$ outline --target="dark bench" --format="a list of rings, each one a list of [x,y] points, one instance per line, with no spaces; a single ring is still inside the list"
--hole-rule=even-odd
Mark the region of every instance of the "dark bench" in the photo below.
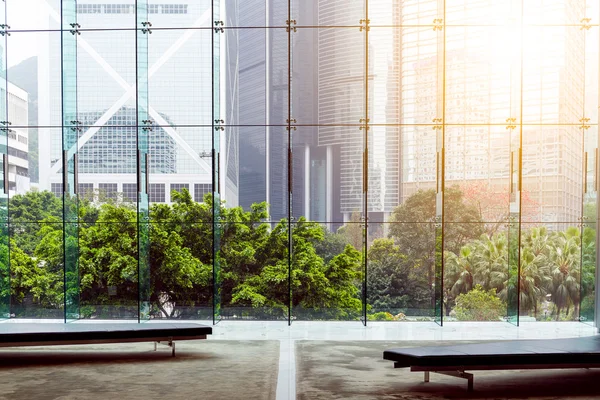
[[[193,323],[89,323],[85,322],[77,323],[33,323],[5,322],[0,324],[0,347],[37,346],[113,343],[140,342],[154,342],[156,347],[156,343],[164,343],[171,347],[173,357],[175,354],[175,341],[204,339],[213,332],[211,327]]]
[[[473,389],[473,375],[465,371],[485,370],[556,369],[579,368],[600,368],[600,336],[585,337],[564,339],[522,340],[441,346],[431,346],[411,348],[397,348],[384,351],[383,358],[394,362],[394,368],[409,368],[413,371],[424,372],[424,381],[429,383],[429,373],[433,372],[467,379],[469,392]]]

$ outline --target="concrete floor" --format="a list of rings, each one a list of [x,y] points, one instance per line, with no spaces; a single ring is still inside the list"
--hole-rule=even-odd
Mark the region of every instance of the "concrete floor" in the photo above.
[[[289,327],[285,321],[260,322],[256,321],[222,321],[213,327],[213,333],[208,340],[280,340],[280,353],[277,392],[277,400],[293,400],[296,395],[295,379],[296,373],[294,348],[296,340],[334,340],[338,341],[377,340],[426,340],[437,341],[460,340],[489,340],[559,338],[589,336],[597,334],[596,328],[590,325],[578,322],[523,322],[517,327],[506,322],[448,322],[442,327],[432,322],[369,322],[366,327],[359,322],[322,322],[296,321]],[[8,320],[1,323],[38,322],[61,322],[57,321]],[[101,322],[97,320],[74,322],[76,323]],[[196,321],[210,326],[211,321]],[[151,323],[161,323],[161,321],[152,321]]]

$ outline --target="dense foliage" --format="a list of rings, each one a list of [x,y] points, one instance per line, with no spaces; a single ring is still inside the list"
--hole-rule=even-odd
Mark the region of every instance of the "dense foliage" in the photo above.
[[[148,293],[151,318],[209,318],[212,314],[214,287],[223,318],[286,319],[291,306],[294,319],[358,319],[361,314],[365,262],[362,251],[363,230],[358,223],[347,225],[332,233],[326,226],[300,218],[291,224],[286,220],[269,224],[267,203],[254,204],[250,210],[217,204],[218,222],[213,224],[213,201],[209,194],[202,203],[194,202],[187,190],[173,193],[173,204],[156,204],[151,207],[149,221],[138,222],[138,211],[134,203],[117,199],[99,200],[93,196],[79,200],[77,221],[63,221],[63,201],[48,192],[32,192],[12,197],[9,213],[9,242],[0,243],[0,261],[10,259],[10,286],[7,275],[3,277],[0,296],[11,299],[11,313],[24,317],[59,317],[64,303],[64,229],[76,229],[78,235],[66,248],[78,250],[78,287],[71,287],[78,295],[81,316],[88,318],[133,318],[137,316],[140,293]],[[521,313],[541,319],[571,319],[592,314],[596,252],[596,231],[590,227],[566,227],[562,230],[536,226],[521,231],[520,270],[509,266],[509,254],[517,242],[498,221],[491,226],[483,222],[479,207],[457,187],[446,189],[443,253],[435,211],[435,191],[417,191],[393,212],[387,228],[369,235],[366,284],[368,317],[373,320],[400,320],[433,316],[435,292],[436,260],[444,259],[443,292],[439,293],[445,313],[451,318],[476,320],[497,319],[511,314],[511,305],[516,303],[516,286],[520,285]],[[139,235],[148,235],[150,246],[140,246]],[[140,281],[141,272],[148,270],[149,282]],[[148,291],[140,290],[142,285],[149,285]]]

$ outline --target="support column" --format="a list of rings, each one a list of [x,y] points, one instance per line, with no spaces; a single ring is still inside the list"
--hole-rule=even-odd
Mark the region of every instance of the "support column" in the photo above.
[[[333,150],[332,146],[327,146],[326,159],[326,215],[326,221],[331,222],[333,218]]]
[[[305,168],[304,175],[305,178],[304,183],[304,215],[307,219],[311,219],[310,214],[310,195],[311,197],[310,188],[311,178],[310,173],[311,169],[310,154],[310,147],[308,144],[305,146],[304,159],[304,164]]]

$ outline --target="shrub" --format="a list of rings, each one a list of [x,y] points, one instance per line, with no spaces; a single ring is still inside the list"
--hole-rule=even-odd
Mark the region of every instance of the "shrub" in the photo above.
[[[368,316],[368,320],[375,321],[392,321],[397,319],[390,313],[388,312],[376,312],[378,313],[369,314]]]
[[[453,310],[458,320],[463,321],[496,321],[502,318],[506,313],[506,305],[497,297],[495,289],[485,291],[480,285],[476,285],[472,290],[467,293],[461,294],[456,298],[456,306]]]

